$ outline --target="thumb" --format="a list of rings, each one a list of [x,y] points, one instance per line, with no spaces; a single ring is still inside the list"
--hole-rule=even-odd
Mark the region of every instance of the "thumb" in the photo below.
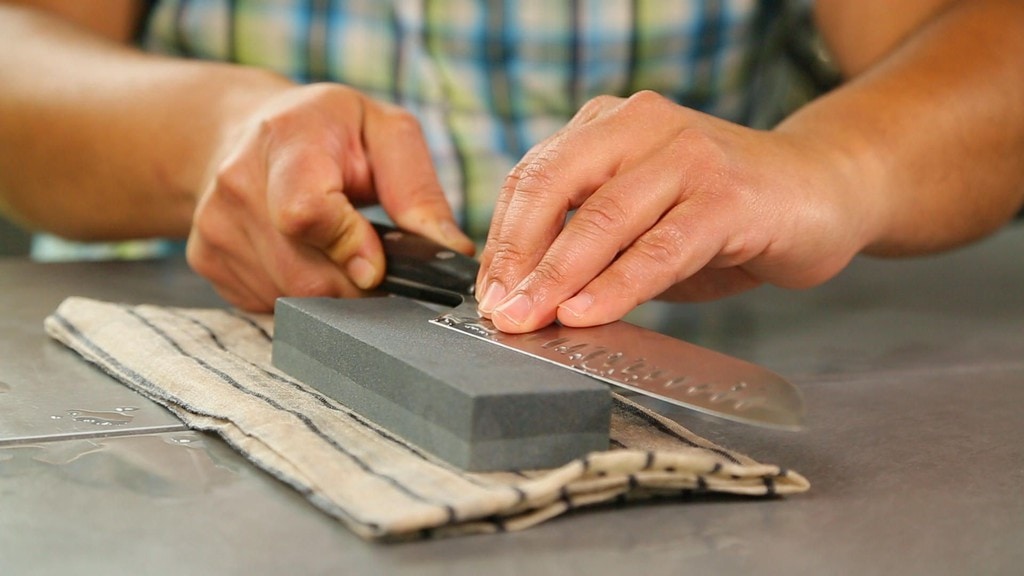
[[[385,272],[385,261],[380,240],[372,226],[358,211],[351,207],[344,195],[340,194],[348,208],[333,212],[333,231],[324,251],[330,260],[341,266],[347,277],[360,289],[367,290],[375,288],[383,279]]]
[[[272,169],[268,194],[268,208],[272,222],[277,230],[293,241],[315,248],[340,267],[353,284],[364,290],[372,289],[383,279],[385,264],[381,243],[371,225],[355,208],[344,192],[340,176],[332,173],[338,169],[331,161],[315,162],[316,154],[308,154],[299,169],[281,166]]]

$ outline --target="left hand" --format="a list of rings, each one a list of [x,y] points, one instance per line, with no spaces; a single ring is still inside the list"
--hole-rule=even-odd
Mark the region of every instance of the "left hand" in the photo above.
[[[510,174],[501,191],[485,247],[476,288],[481,310],[503,332],[528,332],[557,320],[568,326],[590,326],[617,320],[636,306],[659,295],[676,300],[704,300],[734,294],[768,282],[787,287],[810,287],[835,276],[865,244],[877,213],[868,192],[855,187],[859,182],[842,150],[800,134],[751,130],[678,105],[654,93],[643,91],[630,98],[599,97],[587,103],[565,128],[531,150]]]
[[[211,281],[220,295],[232,305],[251,311],[272,311],[279,296],[356,297],[379,284],[384,275],[385,260],[378,236],[356,207],[379,203],[396,224],[466,253],[474,251],[473,243],[459,232],[434,171],[425,140],[414,117],[405,110],[373,100],[348,86],[330,83],[297,86],[287,85],[268,92],[251,110],[236,109],[236,118],[223,115],[221,130],[224,154],[209,157],[211,177],[197,201],[186,256],[193,269]]]

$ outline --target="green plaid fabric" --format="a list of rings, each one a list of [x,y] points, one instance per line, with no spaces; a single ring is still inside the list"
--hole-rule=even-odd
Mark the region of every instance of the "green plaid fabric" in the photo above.
[[[410,109],[420,119],[448,198],[470,234],[485,237],[498,187],[514,163],[533,145],[561,127],[587,99],[601,94],[628,95],[642,89],[652,89],[685,105],[741,123],[752,113],[751,62],[762,57],[771,18],[780,12],[785,0],[291,0],[156,0],[141,39],[144,48],[156,52],[271,68],[299,82],[336,81]]]

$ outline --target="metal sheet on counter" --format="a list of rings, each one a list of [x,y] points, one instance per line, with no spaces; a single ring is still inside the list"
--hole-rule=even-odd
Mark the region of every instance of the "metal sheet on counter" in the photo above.
[[[217,306],[223,304],[201,278],[184,272],[188,269],[183,261],[73,263],[44,266],[28,261],[6,260],[1,263],[0,288],[4,303],[0,320],[0,446],[65,438],[113,436],[185,429],[178,419],[165,409],[130,390],[45,335],[42,322],[68,295],[74,295],[134,303],[158,302],[177,306]],[[21,271],[31,269],[33,281],[26,283]]]

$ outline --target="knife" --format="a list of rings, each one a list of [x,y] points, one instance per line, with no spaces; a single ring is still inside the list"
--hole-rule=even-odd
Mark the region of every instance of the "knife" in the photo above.
[[[798,388],[778,375],[760,366],[620,320],[600,326],[573,328],[555,323],[530,333],[512,334],[498,331],[489,320],[479,315],[474,290],[479,264],[475,259],[453,251],[427,238],[380,223],[373,224],[383,243],[387,270],[380,289],[390,293],[453,308],[430,320],[434,324],[549,362],[626,390],[704,413],[743,423],[783,429],[798,429],[802,426],[804,410],[802,396]]]

